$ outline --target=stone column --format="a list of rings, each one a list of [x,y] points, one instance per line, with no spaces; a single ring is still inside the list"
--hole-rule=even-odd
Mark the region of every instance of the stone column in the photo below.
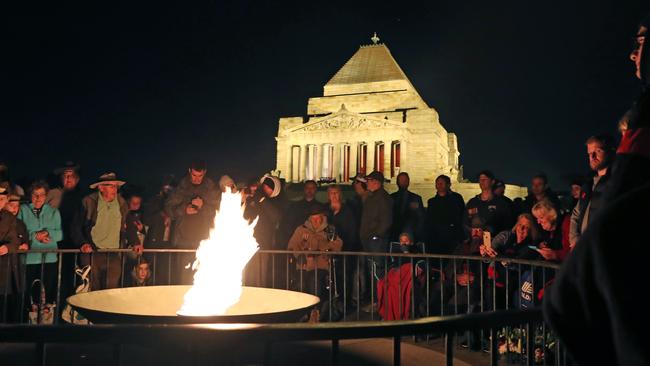
[[[300,160],[299,165],[300,163],[299,174],[299,181],[304,181],[306,176],[306,162],[308,158],[308,152],[307,145],[301,145],[300,148]]]
[[[350,177],[355,176],[358,170],[357,161],[357,153],[359,141],[355,141],[350,143]]]
[[[385,178],[389,179],[393,178],[391,176],[391,157],[392,145],[392,141],[384,141],[384,174]],[[393,182],[394,180],[390,181]]]

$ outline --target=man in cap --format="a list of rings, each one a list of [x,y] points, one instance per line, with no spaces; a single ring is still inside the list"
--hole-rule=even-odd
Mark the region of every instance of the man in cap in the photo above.
[[[122,249],[125,222],[128,211],[128,206],[126,202],[118,192],[118,188],[126,183],[118,179],[115,173],[110,172],[101,175],[97,181],[90,185],[90,189],[97,190],[83,198],[81,213],[77,218],[73,233],[73,238],[82,252],[91,255],[82,257],[82,263],[92,265],[91,274],[91,289],[95,290],[118,287],[121,273],[121,256],[108,253],[92,253],[97,250],[108,249]]]
[[[479,173],[479,186],[482,192],[468,201],[466,207],[467,220],[468,224],[474,216],[479,216],[485,224],[491,227],[491,234],[495,235],[499,232],[510,229],[513,225],[514,220],[511,206],[501,197],[495,196],[493,192],[494,175],[491,171],[485,170]]]
[[[382,173],[378,171],[374,171],[365,177],[369,193],[363,204],[360,228],[360,237],[362,246],[364,251],[371,252],[386,253],[388,250],[390,231],[392,224],[392,207],[393,203],[390,196],[383,187],[384,177]],[[371,273],[377,279],[382,278],[384,274],[384,269],[385,258],[382,256],[371,257],[370,263],[371,267]]]

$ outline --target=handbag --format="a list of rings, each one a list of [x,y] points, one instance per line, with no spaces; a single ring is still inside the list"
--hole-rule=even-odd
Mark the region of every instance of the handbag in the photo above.
[[[40,287],[39,296],[39,300],[34,301],[33,294],[30,298],[30,306],[28,314],[29,324],[53,324],[54,316],[56,308],[56,304],[46,303],[46,297],[45,288],[40,279],[35,279],[30,286],[32,290],[37,283]]]
[[[82,267],[77,267],[75,270],[76,275],[80,277],[81,284],[76,288],[75,292],[76,294],[88,292],[90,291],[90,285],[89,274],[91,270],[91,266],[87,265]],[[62,314],[62,319],[68,323],[77,324],[91,324],[88,320],[76,311],[72,309],[71,305],[67,304]]]

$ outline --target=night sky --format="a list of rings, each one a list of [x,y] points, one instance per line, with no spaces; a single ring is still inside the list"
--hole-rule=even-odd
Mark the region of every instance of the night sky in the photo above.
[[[279,117],[305,115],[307,98],[322,95],[322,86],[376,31],[426,102],[438,111],[444,128],[457,134],[465,176],[473,180],[480,169],[489,168],[507,182],[527,184],[531,175],[544,170],[556,190],[564,190],[570,176],[587,172],[584,140],[595,132],[615,132],[616,123],[640,90],[628,57],[638,22],[649,9],[645,1],[573,1],[560,3],[516,1],[432,1],[420,3],[392,2],[268,2],[235,1],[229,2],[183,2],[173,6],[160,3],[120,6],[109,3],[42,9],[14,9],[5,13],[4,71],[3,144],[0,160],[8,161],[13,178],[42,177],[67,159],[82,163],[85,184],[104,171],[115,171],[127,181],[154,188],[166,173],[182,174],[194,156],[207,159],[212,177],[227,173],[240,181],[275,168],[275,137]]]

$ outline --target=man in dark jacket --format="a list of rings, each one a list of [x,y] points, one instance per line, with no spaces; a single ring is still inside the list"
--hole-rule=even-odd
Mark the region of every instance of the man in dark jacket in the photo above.
[[[173,174],[164,178],[162,185],[157,195],[151,198],[145,206],[144,214],[143,218],[144,224],[148,227],[144,245],[146,249],[172,249],[172,222],[171,218],[165,209],[165,204],[175,186]],[[147,259],[151,264],[156,263],[155,274],[154,278],[157,285],[171,284],[172,278],[171,279],[173,253],[148,253]]]
[[[258,220],[253,234],[259,245],[260,249],[265,250],[271,250],[282,244],[276,244],[276,236],[281,219],[286,206],[285,200],[282,190],[282,184],[279,178],[267,174],[260,179],[260,186],[255,191],[254,196],[246,198],[246,205],[243,216],[252,222],[256,218]],[[245,283],[249,286],[263,286],[268,287],[272,285],[274,281],[272,278],[271,256],[257,253],[250,261],[245,271]],[[286,274],[286,271],[277,271],[275,275],[281,275]],[[280,284],[284,282],[277,276],[275,283]],[[276,268],[283,268],[284,263],[277,263]]]
[[[532,207],[537,203],[543,200],[549,200],[559,213],[561,209],[561,203],[557,195],[550,188],[546,174],[542,173],[537,173],[531,180],[531,191],[524,201],[524,213],[531,213]]]
[[[423,234],[422,232],[424,224],[425,211],[422,200],[422,197],[412,192],[408,191],[410,180],[408,173],[402,172],[396,176],[398,191],[390,195],[393,202],[393,212],[392,210],[393,222],[390,241],[399,241],[399,234],[406,232],[412,233],[415,242],[423,241]]]
[[[367,185],[369,192],[367,197],[363,203],[363,208],[360,227],[360,235],[361,241],[364,251],[386,253],[388,250],[389,237],[392,224],[392,200],[390,196],[383,187],[384,177],[382,172],[374,171],[366,177]],[[378,278],[383,277],[384,269],[384,256],[372,257],[372,265],[375,269],[370,272]]]
[[[284,249],[288,243],[289,239],[294,232],[295,228],[303,224],[308,218],[310,213],[317,208],[325,208],[324,204],[320,202],[315,198],[317,190],[317,185],[315,181],[311,180],[307,180],[304,184],[303,193],[303,199],[290,203],[282,220],[278,238],[278,249]]]
[[[125,182],[117,179],[115,173],[104,173],[97,182],[90,185],[90,189],[99,189],[83,198],[81,212],[77,217],[73,233],[73,238],[82,252],[88,254],[98,249],[118,249],[123,248],[124,230],[128,207],[126,202],[117,191]],[[96,290],[118,287],[121,275],[121,255],[111,255],[111,253],[94,253],[90,256],[82,256],[82,264],[91,264],[91,289]]]
[[[612,170],[610,185],[605,195],[605,205],[594,218],[544,297],[544,314],[547,321],[558,335],[576,363],[580,365],[650,365],[650,350],[647,346],[646,333],[649,326],[647,310],[643,305],[643,282],[634,279],[644,279],[650,249],[648,245],[647,220],[650,215],[650,121],[650,48],[644,47],[646,33],[650,24],[650,15],[643,20],[636,36],[636,46],[630,57],[635,63],[637,75],[643,83],[644,90],[631,111],[627,128],[620,143]],[[634,250],[621,250],[621,242],[631,246]]]
[[[174,223],[173,237],[172,241],[176,248],[183,249],[197,249],[201,240],[209,238],[209,230],[213,224],[216,211],[218,188],[214,181],[207,176],[207,164],[203,161],[197,160],[192,162],[188,170],[188,174],[181,180],[177,188],[170,196],[166,203],[166,210]],[[192,284],[193,271],[188,264],[193,262],[195,257],[194,253],[178,253],[176,267],[178,277],[177,282],[181,284]]]
[[[482,220],[490,229],[492,236],[501,231],[511,229],[514,224],[513,214],[509,205],[506,201],[501,198],[494,195],[492,189],[494,178],[493,172],[486,170],[479,173],[479,185],[481,190],[480,194],[469,200],[466,206],[467,212],[466,226],[469,227],[469,223],[474,216],[479,216]]]
[[[61,178],[61,188],[56,188],[48,191],[47,202],[59,210],[61,217],[61,226],[63,235],[63,239],[57,244],[60,249],[75,249],[80,248],[73,238],[73,233],[76,217],[82,209],[82,200],[84,197],[84,193],[79,185],[80,177],[79,173],[80,169],[79,165],[69,161],[53,172]],[[75,278],[75,255],[72,253],[62,254],[61,277],[61,299],[64,299],[73,294],[73,286]],[[63,306],[58,308],[62,310]]]
[[[586,231],[589,221],[603,204],[602,197],[608,186],[611,171],[609,168],[615,156],[615,141],[610,135],[599,135],[590,137],[586,143],[590,168],[596,174],[583,185],[581,197],[571,212],[571,216],[569,238],[570,246],[574,247],[581,235]]]
[[[461,195],[455,192],[451,191],[451,181],[449,177],[445,175],[441,175],[436,178],[435,184],[437,192],[436,196],[428,200],[426,217],[427,241],[427,253],[450,254],[464,238],[463,221],[465,206],[464,200]]]
[[[8,196],[9,190],[0,186],[0,293],[2,296],[7,295],[7,303],[0,302],[0,321],[7,322],[16,320],[17,316],[17,306],[18,293],[21,289],[19,282],[21,278],[18,268],[19,264],[16,252],[20,244],[16,230],[16,217],[9,212],[3,209],[8,201]],[[4,314],[7,314],[6,319]]]

